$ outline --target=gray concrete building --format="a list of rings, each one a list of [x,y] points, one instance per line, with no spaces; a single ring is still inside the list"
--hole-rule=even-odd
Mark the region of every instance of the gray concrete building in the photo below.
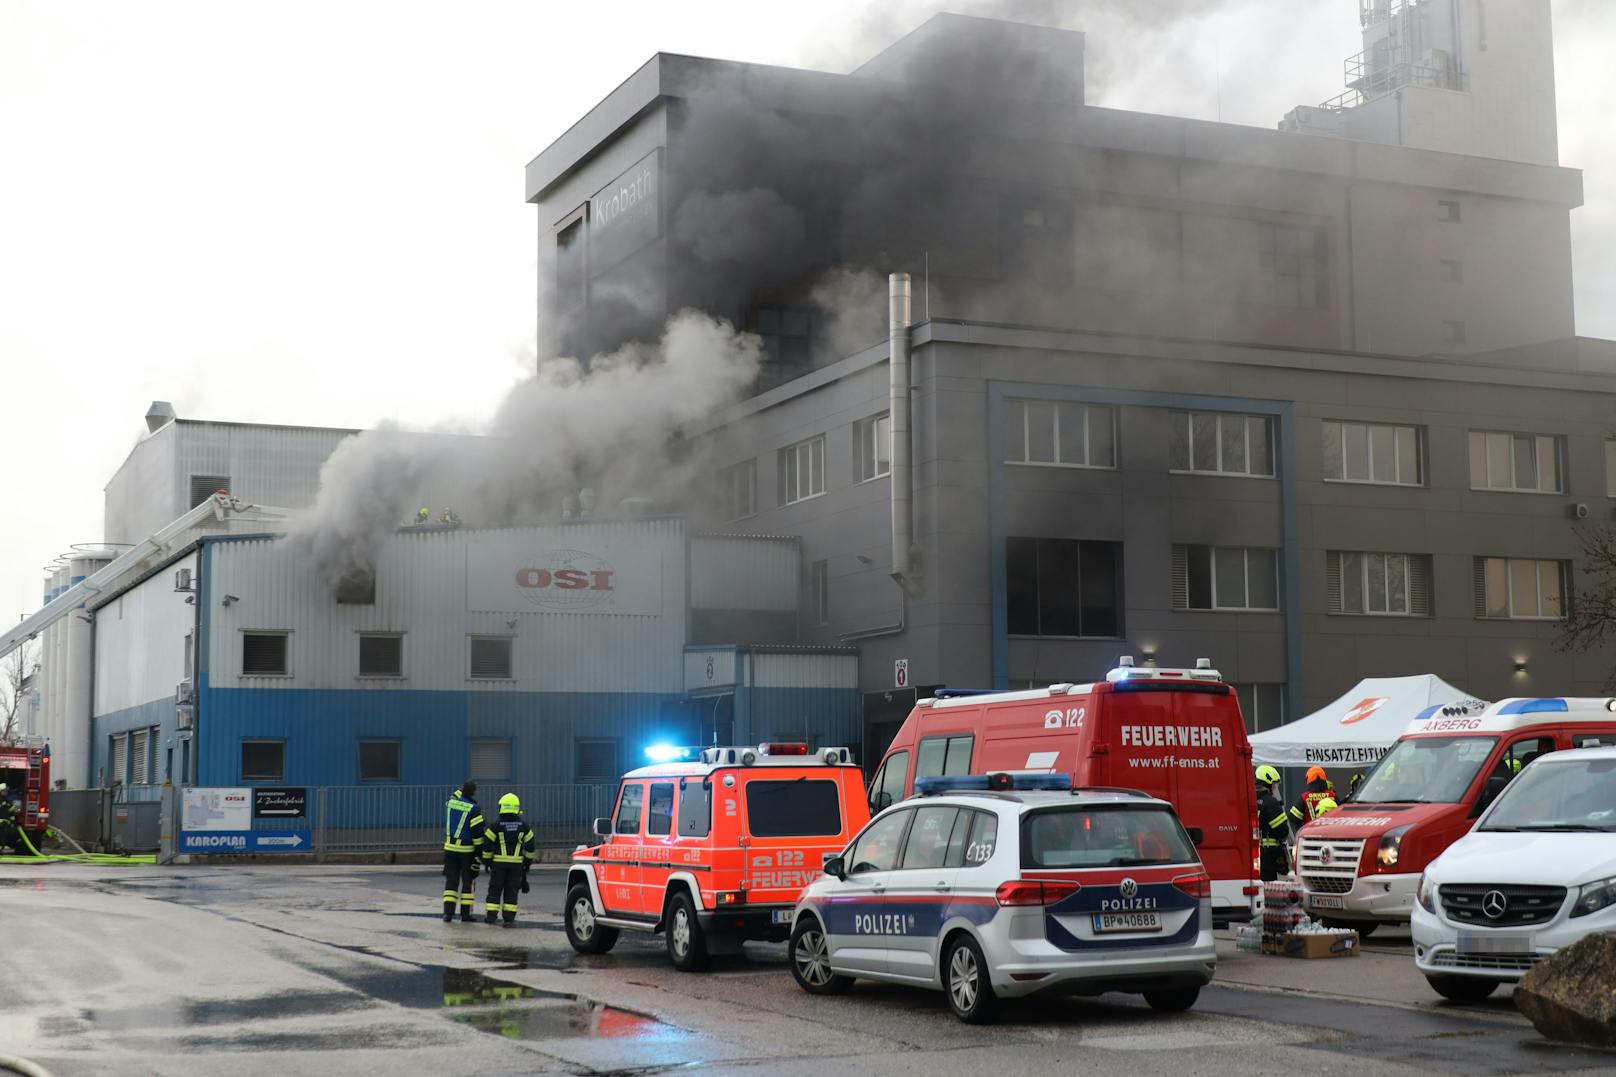
[[[538,208],[540,341],[549,352],[590,352],[654,332],[671,311],[697,305],[762,335],[768,358],[754,393],[718,418],[699,446],[714,462],[713,522],[802,537],[811,639],[859,644],[872,751],[912,699],[898,684],[997,687],[1095,678],[1124,654],[1175,666],[1208,656],[1240,690],[1252,728],[1267,728],[1330,700],[1364,676],[1432,672],[1481,696],[1601,691],[1613,657],[1556,651],[1559,620],[1578,589],[1578,524],[1611,520],[1616,347],[1573,337],[1569,214],[1581,201],[1580,173],[1554,165],[1552,130],[1507,160],[1483,123],[1444,130],[1431,149],[1313,127],[1272,131],[1096,108],[1083,103],[1081,34],[941,15],[848,76],[658,54],[527,166],[528,198]],[[910,274],[909,377],[890,375],[887,271]],[[1519,107],[1552,122],[1552,72],[1505,69],[1516,91],[1548,93]],[[1486,98],[1500,65],[1469,67],[1459,49],[1453,92]],[[1528,0],[1518,11],[1547,30],[1547,2]],[[1546,50],[1523,50],[1516,64],[1550,63]],[[1442,0],[1388,6],[1429,15]]]

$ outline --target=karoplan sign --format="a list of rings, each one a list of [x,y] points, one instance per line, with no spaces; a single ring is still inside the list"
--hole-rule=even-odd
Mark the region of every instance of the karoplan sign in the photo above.
[[[553,544],[516,536],[492,536],[467,544],[467,608],[472,612],[660,615],[663,610],[663,544],[653,540],[625,541],[598,536],[587,538],[575,533]]]

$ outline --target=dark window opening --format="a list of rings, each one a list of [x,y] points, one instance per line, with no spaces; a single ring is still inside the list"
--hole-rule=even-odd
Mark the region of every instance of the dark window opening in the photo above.
[[[376,600],[376,583],[374,571],[367,569],[355,569],[342,577],[335,586],[335,599],[340,604],[354,604],[367,605],[374,604]]]
[[[745,785],[749,834],[754,837],[834,836],[842,831],[838,782],[831,780],[773,780],[753,779]]]
[[[1121,634],[1121,556],[1120,543],[1056,539],[1008,538],[1007,543],[1008,605],[1008,630],[1011,635],[1087,637],[1115,637]]]
[[[581,218],[556,233],[556,276],[555,313],[558,320],[558,342],[563,354],[574,354],[582,350],[585,322],[586,271],[584,235],[584,222]]]
[[[614,739],[583,738],[575,743],[576,780],[581,784],[607,783],[617,780],[620,776],[618,764],[618,742]]]
[[[359,642],[359,675],[363,677],[402,677],[402,636],[395,634],[361,634]]]
[[[288,632],[244,632],[243,637],[242,675],[284,675],[288,673],[287,655],[288,651]]]
[[[285,780],[285,742],[281,740],[242,740],[241,745],[241,781],[279,782]]]
[[[401,780],[401,741],[394,739],[376,739],[359,741],[359,781],[364,782],[379,781],[396,782]]]
[[[507,637],[472,637],[470,641],[470,674],[471,678],[504,679],[513,679],[512,650],[513,639]]]
[[[190,477],[189,488],[189,508],[195,508],[217,493],[229,491],[231,480],[228,475],[195,475]]]

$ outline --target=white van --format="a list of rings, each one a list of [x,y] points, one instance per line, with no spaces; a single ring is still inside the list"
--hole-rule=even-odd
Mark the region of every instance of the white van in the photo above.
[[[1536,962],[1592,933],[1616,931],[1616,747],[1600,746],[1550,753],[1531,761],[1480,818],[1472,831],[1445,850],[1419,878],[1411,923],[1417,966],[1439,994],[1459,1002],[1486,998],[1501,983],[1518,981]]]

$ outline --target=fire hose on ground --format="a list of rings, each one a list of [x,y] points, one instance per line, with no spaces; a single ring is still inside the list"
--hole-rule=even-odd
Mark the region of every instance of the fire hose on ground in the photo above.
[[[70,844],[78,852],[43,854],[32,842],[25,831],[18,828],[17,832],[31,855],[8,854],[0,856],[0,863],[86,863],[100,865],[155,865],[156,859],[155,854],[133,855],[121,854],[91,853],[64,831],[53,828],[45,833]]]
[[[0,1071],[5,1071],[21,1074],[25,1077],[52,1077],[51,1073],[43,1067],[28,1060],[15,1056],[0,1054]]]

